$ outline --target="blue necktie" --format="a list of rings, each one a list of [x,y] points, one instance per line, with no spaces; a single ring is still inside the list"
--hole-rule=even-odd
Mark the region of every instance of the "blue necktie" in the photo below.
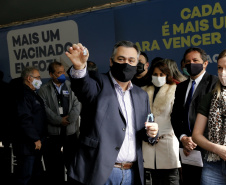
[[[185,105],[185,113],[187,118],[188,126],[191,133],[191,131],[189,119],[189,109],[193,94],[194,90],[194,87],[196,83],[194,79],[192,82],[192,85],[189,91]]]

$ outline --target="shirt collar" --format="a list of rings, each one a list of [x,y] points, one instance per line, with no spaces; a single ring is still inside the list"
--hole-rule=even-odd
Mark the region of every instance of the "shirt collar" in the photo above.
[[[199,84],[203,77],[206,72],[205,70],[199,77],[195,79],[196,85]],[[193,80],[190,78],[190,82],[191,84]]]
[[[56,88],[61,88],[64,84],[63,82],[59,87],[56,83],[55,84],[53,80],[52,82]]]

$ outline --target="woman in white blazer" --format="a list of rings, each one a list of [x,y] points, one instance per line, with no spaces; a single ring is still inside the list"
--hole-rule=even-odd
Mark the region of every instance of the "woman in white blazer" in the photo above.
[[[149,85],[142,88],[144,90],[148,93],[150,105],[150,107],[155,118],[155,122],[158,123],[159,129],[159,140],[157,144],[153,145],[148,144],[147,142],[143,142],[143,147],[144,169],[150,169],[152,180],[152,185],[179,185],[179,169],[181,165],[179,158],[179,141],[175,135],[171,124],[170,117],[174,101],[175,95],[176,85],[171,76],[170,71],[164,59],[156,63],[151,67],[149,72],[152,77],[152,79]]]

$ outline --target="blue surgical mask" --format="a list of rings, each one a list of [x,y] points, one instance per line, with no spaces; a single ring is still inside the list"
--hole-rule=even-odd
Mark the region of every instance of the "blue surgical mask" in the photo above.
[[[57,79],[60,83],[64,83],[66,80],[66,78],[64,74],[60,75]]]

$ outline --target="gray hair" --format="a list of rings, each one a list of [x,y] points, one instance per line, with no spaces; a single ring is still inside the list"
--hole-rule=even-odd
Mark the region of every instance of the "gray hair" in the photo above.
[[[35,70],[39,71],[37,67],[31,66],[27,66],[29,67],[25,67],[21,73],[21,78],[22,76],[23,81],[30,75],[32,75]]]
[[[118,42],[117,42],[114,46],[111,57],[111,59],[114,59],[116,53],[119,46],[120,47],[121,46],[129,48],[133,48],[137,51],[138,55],[137,56],[137,60],[139,60],[140,51],[137,46],[137,45],[130,41],[120,41]]]

